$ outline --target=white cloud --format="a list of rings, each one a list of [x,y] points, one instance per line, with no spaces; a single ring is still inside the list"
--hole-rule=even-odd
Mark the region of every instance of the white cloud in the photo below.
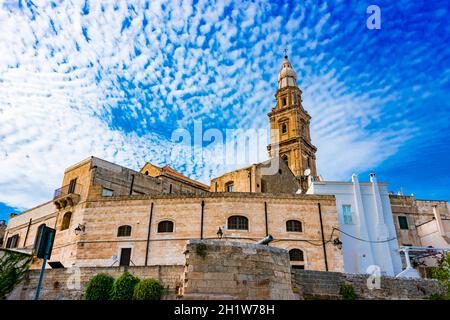
[[[371,69],[356,74],[348,65],[328,53],[336,47],[337,37],[329,34],[340,22],[332,21],[327,5],[318,10],[308,4],[271,12],[275,5],[268,1],[256,4],[218,1],[211,3],[200,0],[194,7],[192,1],[166,2],[150,1],[148,10],[144,1],[89,2],[89,14],[80,14],[85,1],[67,1],[53,8],[45,1],[38,1],[35,16],[26,7],[20,10],[13,5],[0,7],[0,139],[0,201],[13,206],[30,207],[50,198],[52,190],[59,187],[64,168],[92,154],[136,169],[147,160],[161,164],[169,160],[170,152],[170,133],[179,126],[190,126],[194,120],[204,119],[204,127],[233,128],[268,128],[267,112],[273,107],[277,75],[285,46],[289,49],[290,58],[299,75],[305,106],[312,116],[312,141],[318,148],[318,169],[326,178],[347,179],[352,172],[375,167],[390,156],[411,137],[410,123],[397,122],[376,132],[369,127],[375,123],[381,127],[386,113],[382,106],[403,97],[392,94],[396,83],[374,82]],[[208,182],[211,172],[216,176],[231,168],[212,164],[209,158],[203,163],[195,163],[190,159],[174,159],[172,165],[185,168],[185,173]],[[353,35],[358,27],[354,24],[335,31]],[[365,52],[364,44],[354,46],[355,53]],[[129,27],[121,30],[125,18],[131,19]],[[369,89],[354,88],[358,81]],[[82,30],[84,26],[90,40],[86,40]],[[255,154],[264,155],[266,151],[260,150]],[[318,41],[320,35],[329,37]]]

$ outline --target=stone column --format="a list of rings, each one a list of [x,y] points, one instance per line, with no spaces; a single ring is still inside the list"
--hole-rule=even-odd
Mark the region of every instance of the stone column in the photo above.
[[[392,237],[389,234],[387,226],[385,222],[381,198],[377,181],[375,174],[371,172],[370,176],[370,180],[372,185],[372,189],[375,212],[376,216],[375,234],[376,238],[372,240],[381,241],[387,240]],[[380,264],[381,270],[385,272],[389,275],[395,275],[392,257],[391,249],[388,242],[380,242],[372,244],[375,248],[376,256],[375,260]]]
[[[370,239],[371,237],[368,230],[367,225],[368,222],[365,215],[365,211],[362,199],[360,186],[358,178],[356,174],[353,174],[352,177],[353,187],[353,191],[355,207],[355,211],[357,227],[358,232],[357,236],[361,239]],[[351,241],[356,241],[358,242],[356,246],[358,248],[359,266],[359,273],[366,273],[366,271],[369,266],[374,264],[374,255],[370,243],[354,239]],[[364,253],[365,257],[362,257]]]

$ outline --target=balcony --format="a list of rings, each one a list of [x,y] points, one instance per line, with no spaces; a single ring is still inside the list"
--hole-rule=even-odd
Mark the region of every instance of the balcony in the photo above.
[[[54,195],[53,201],[55,205],[58,210],[62,209],[76,205],[79,201],[82,187],[80,184],[71,184],[64,186],[55,190]]]

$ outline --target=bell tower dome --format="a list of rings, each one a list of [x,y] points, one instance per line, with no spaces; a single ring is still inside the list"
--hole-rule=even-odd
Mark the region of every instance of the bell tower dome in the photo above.
[[[268,146],[269,156],[274,157],[278,154],[288,165],[291,170],[301,183],[302,189],[305,192],[308,186],[307,181],[308,178],[305,172],[309,168],[309,175],[316,176],[316,159],[315,154],[317,150],[315,146],[311,144],[310,129],[310,122],[311,118],[307,111],[303,108],[302,101],[302,92],[297,84],[297,74],[294,70],[289,60],[287,55],[285,55],[278,76],[278,88],[275,95],[276,100],[276,104],[268,114],[270,122],[271,136],[270,145]]]

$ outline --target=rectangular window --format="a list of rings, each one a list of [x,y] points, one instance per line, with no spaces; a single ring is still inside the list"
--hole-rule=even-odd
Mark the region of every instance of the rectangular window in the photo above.
[[[291,265],[291,268],[294,269],[304,270],[305,268],[305,266],[303,265]]]
[[[352,220],[351,205],[342,205],[342,209],[343,215],[344,224],[352,224],[353,222]]]
[[[408,226],[407,217],[405,216],[398,216],[398,220],[400,228],[400,229],[405,230],[409,229]]]
[[[7,241],[6,248],[16,248],[18,245],[19,235],[15,235],[10,237],[9,237]]]
[[[77,178],[73,178],[75,179],[71,179],[69,185],[68,190],[68,194],[74,193],[75,191],[76,184]]]
[[[103,188],[102,191],[102,196],[106,197],[110,197],[113,196],[113,190],[105,188]]]
[[[121,251],[120,261],[119,265],[122,266],[128,266],[130,265],[131,255],[131,248],[122,248]]]

